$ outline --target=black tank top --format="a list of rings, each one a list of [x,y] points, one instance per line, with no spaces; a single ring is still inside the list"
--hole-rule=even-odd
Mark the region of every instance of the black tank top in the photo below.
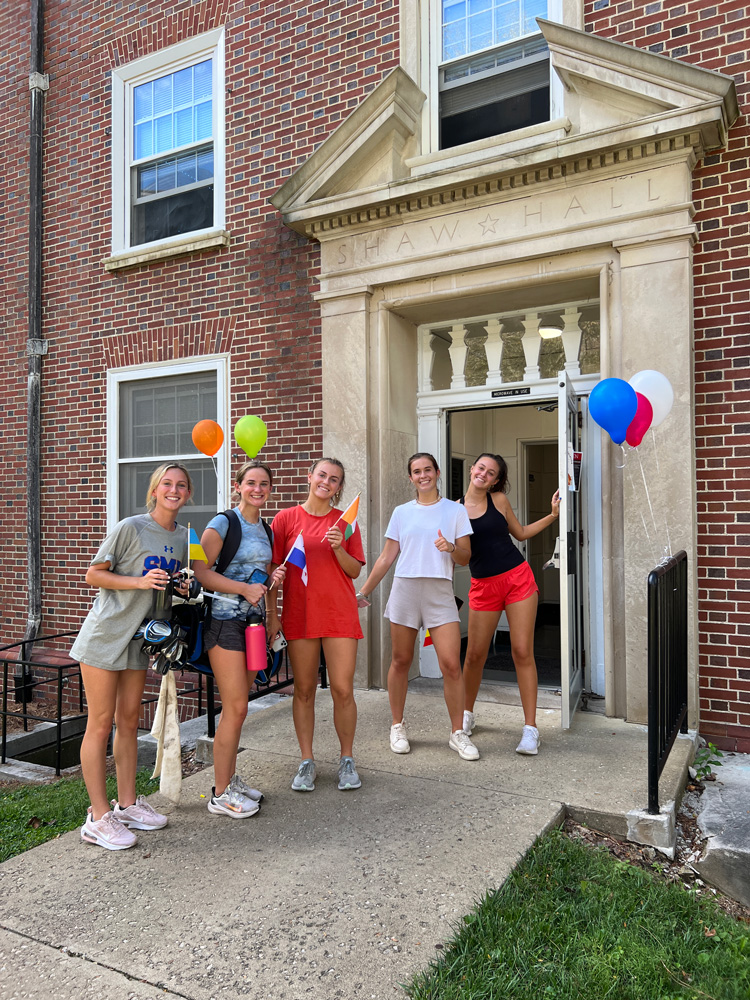
[[[524,562],[524,557],[512,542],[507,522],[504,516],[495,506],[489,494],[487,500],[487,510],[479,518],[470,518],[473,533],[471,537],[471,556],[469,565],[472,578],[480,579],[498,575],[515,568]],[[465,496],[459,502],[465,503]]]

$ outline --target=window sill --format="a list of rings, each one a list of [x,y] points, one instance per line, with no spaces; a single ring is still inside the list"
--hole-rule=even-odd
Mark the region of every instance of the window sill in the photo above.
[[[412,177],[424,176],[446,168],[457,169],[469,166],[474,166],[487,162],[494,162],[505,157],[516,156],[520,151],[525,153],[538,146],[561,141],[566,137],[571,128],[571,121],[566,118],[559,118],[547,122],[469,143],[415,157],[407,161]]]
[[[152,244],[146,244],[113,254],[103,261],[106,271],[114,271],[190,253],[208,250],[219,247],[227,247],[231,244],[229,232],[223,230],[209,230],[199,234],[189,234],[173,239]]]

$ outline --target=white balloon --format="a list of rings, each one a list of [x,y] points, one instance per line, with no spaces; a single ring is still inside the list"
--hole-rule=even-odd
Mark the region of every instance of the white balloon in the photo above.
[[[662,423],[671,410],[674,399],[674,393],[670,382],[663,374],[654,370],[642,370],[630,378],[629,383],[635,391],[640,393],[648,399],[652,407],[653,415],[651,427],[655,427]]]

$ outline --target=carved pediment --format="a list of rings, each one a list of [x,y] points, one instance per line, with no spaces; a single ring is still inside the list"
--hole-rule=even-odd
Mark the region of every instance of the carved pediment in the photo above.
[[[279,189],[270,201],[285,214],[307,204],[357,191],[386,187],[408,175],[406,160],[417,151],[416,138],[420,122],[421,109],[426,97],[404,70],[397,67],[366,97],[360,105],[312,155],[302,167]]]
[[[660,55],[542,19],[537,19],[549,47],[552,65],[573,100],[566,100],[566,115],[574,123],[574,132],[578,134],[636,121],[676,110],[684,111],[709,106],[721,108],[722,113],[717,124],[716,145],[724,145],[727,130],[739,112],[732,78]]]
[[[444,150],[423,152],[419,147],[426,96],[401,67],[393,70],[270,199],[292,229],[317,237],[347,227],[368,228],[414,212],[442,211],[442,206],[552,181],[568,172],[607,170],[612,164],[683,149],[692,160],[726,143],[727,131],[739,114],[733,78],[545,20],[538,20],[550,50],[551,65],[565,86],[564,118]]]

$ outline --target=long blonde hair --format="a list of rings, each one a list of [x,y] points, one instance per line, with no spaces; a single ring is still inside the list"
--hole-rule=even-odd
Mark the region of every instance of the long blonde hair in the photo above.
[[[146,509],[150,512],[155,508],[156,504],[153,494],[156,488],[169,470],[175,468],[180,470],[186,477],[191,498],[193,491],[193,484],[191,476],[187,468],[182,464],[178,462],[169,462],[161,465],[152,473],[147,490],[146,499]]]

